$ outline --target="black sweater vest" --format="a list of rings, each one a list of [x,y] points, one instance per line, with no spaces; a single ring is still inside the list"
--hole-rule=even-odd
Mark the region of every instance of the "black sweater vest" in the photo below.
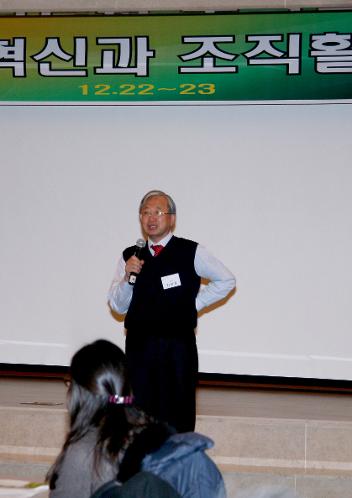
[[[194,261],[197,243],[189,240],[173,236],[161,253],[156,257],[152,256],[147,246],[142,251],[140,258],[144,260],[144,264],[134,286],[132,299],[125,320],[125,328],[139,334],[158,335],[166,336],[187,334],[197,326],[197,314],[195,302],[200,286],[200,278],[196,273],[194,267]],[[164,289],[162,284],[161,277],[168,276],[178,274],[181,282],[180,286]],[[134,252],[135,246],[127,248],[123,253],[125,262]]]

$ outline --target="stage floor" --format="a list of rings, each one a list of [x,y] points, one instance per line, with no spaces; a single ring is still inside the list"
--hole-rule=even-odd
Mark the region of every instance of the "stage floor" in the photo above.
[[[200,386],[197,391],[197,415],[276,418],[320,420],[341,421],[352,421],[352,394],[290,391],[280,390],[212,387],[206,387]],[[0,377],[0,406],[4,407],[27,406],[50,406],[65,410],[65,399],[67,387],[62,379],[43,379],[19,377]]]
[[[231,387],[212,387],[200,386],[197,391],[197,430],[214,440],[215,446],[209,453],[223,472],[229,498],[238,498],[240,491],[249,487],[267,484],[293,490],[305,498],[352,498],[352,393],[311,392]],[[66,413],[65,401],[67,387],[62,379],[2,376],[0,380],[0,458],[0,497],[28,498],[33,494],[22,487],[25,481],[43,482],[46,472],[61,446],[66,428]],[[46,490],[35,498],[48,498]],[[13,479],[18,479],[22,489],[13,489],[17,485]]]

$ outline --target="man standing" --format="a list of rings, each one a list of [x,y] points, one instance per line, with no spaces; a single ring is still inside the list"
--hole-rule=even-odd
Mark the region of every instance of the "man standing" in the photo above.
[[[197,313],[202,309],[225,297],[235,286],[235,278],[229,270],[203,247],[192,241],[174,236],[172,232],[176,218],[176,205],[170,196],[161,191],[154,190],[147,193],[140,202],[139,216],[142,229],[147,239],[147,243],[136,258],[134,246],[126,248],[118,264],[117,271],[109,292],[109,306],[119,314],[125,314],[126,342],[126,353],[132,386],[137,403],[147,412],[172,425],[180,432],[193,431],[195,426],[195,395],[198,367],[198,359],[195,335],[195,329],[197,325]],[[128,281],[131,273],[136,274],[135,285],[130,285]],[[200,290],[201,278],[207,279],[209,283]]]

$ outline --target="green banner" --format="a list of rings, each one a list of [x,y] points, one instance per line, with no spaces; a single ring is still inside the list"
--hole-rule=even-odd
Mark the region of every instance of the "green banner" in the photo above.
[[[352,99],[352,11],[320,12],[247,13],[225,14],[110,16],[52,16],[0,17],[0,102],[5,103],[113,103],[194,102],[198,103],[265,101],[311,101]]]

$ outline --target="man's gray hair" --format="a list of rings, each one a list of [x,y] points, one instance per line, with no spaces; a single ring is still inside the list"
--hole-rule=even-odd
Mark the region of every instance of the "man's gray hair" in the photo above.
[[[176,214],[176,205],[174,201],[171,197],[171,196],[162,191],[156,190],[152,190],[145,194],[140,203],[139,210],[139,212],[141,212],[143,208],[143,207],[150,198],[157,196],[161,196],[166,198],[168,203],[168,210],[169,214]]]

